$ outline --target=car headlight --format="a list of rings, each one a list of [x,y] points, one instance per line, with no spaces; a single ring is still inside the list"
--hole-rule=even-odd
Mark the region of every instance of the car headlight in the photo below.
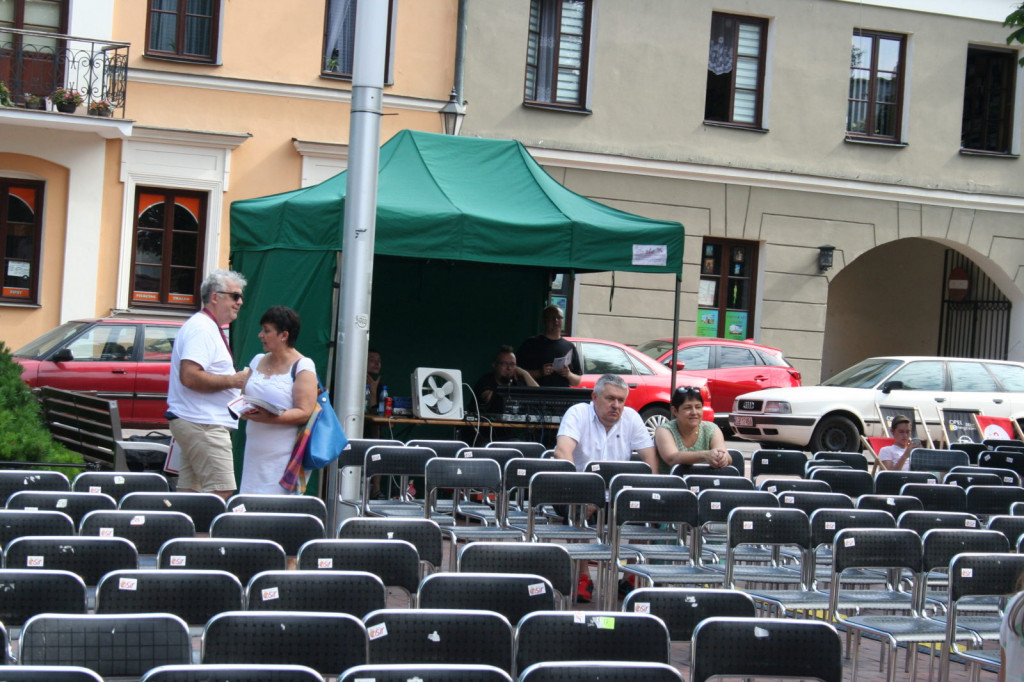
[[[765,401],[763,411],[764,413],[787,414],[791,414],[791,408],[789,403],[784,401]]]

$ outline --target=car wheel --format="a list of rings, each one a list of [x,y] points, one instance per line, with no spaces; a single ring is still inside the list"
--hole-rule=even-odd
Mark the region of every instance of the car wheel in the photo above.
[[[812,437],[811,444],[813,451],[836,451],[857,452],[861,451],[860,433],[856,425],[849,418],[839,415],[831,415],[822,419],[816,428]]]
[[[663,406],[656,405],[647,407],[639,413],[652,438],[654,437],[655,430],[660,426],[667,423],[671,418],[671,414],[668,408]]]

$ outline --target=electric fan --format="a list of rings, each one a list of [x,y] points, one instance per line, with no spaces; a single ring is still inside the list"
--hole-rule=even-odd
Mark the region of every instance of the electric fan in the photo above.
[[[463,416],[462,381],[460,369],[416,368],[411,376],[413,412],[415,417],[427,419],[450,419],[461,420]]]

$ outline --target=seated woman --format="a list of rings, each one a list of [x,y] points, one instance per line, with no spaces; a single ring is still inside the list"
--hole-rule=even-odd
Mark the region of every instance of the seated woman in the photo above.
[[[687,464],[706,463],[717,469],[731,464],[732,460],[725,446],[724,436],[721,431],[714,423],[702,421],[703,401],[699,388],[695,387],[679,387],[673,394],[671,400],[671,412],[673,419],[656,429],[654,440],[660,459],[659,473],[668,473],[676,464]]]

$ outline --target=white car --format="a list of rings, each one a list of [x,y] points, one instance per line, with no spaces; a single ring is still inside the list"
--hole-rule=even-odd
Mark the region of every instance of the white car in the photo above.
[[[734,402],[729,422],[735,434],[745,439],[762,442],[769,447],[793,446],[818,451],[861,451],[860,436],[886,436],[879,414],[879,408],[917,408],[934,440],[944,440],[940,410],[974,410],[983,415],[1021,420],[1024,416],[1024,363],[957,358],[895,356],[869,358],[843,371],[817,386],[768,389],[740,395]]]

